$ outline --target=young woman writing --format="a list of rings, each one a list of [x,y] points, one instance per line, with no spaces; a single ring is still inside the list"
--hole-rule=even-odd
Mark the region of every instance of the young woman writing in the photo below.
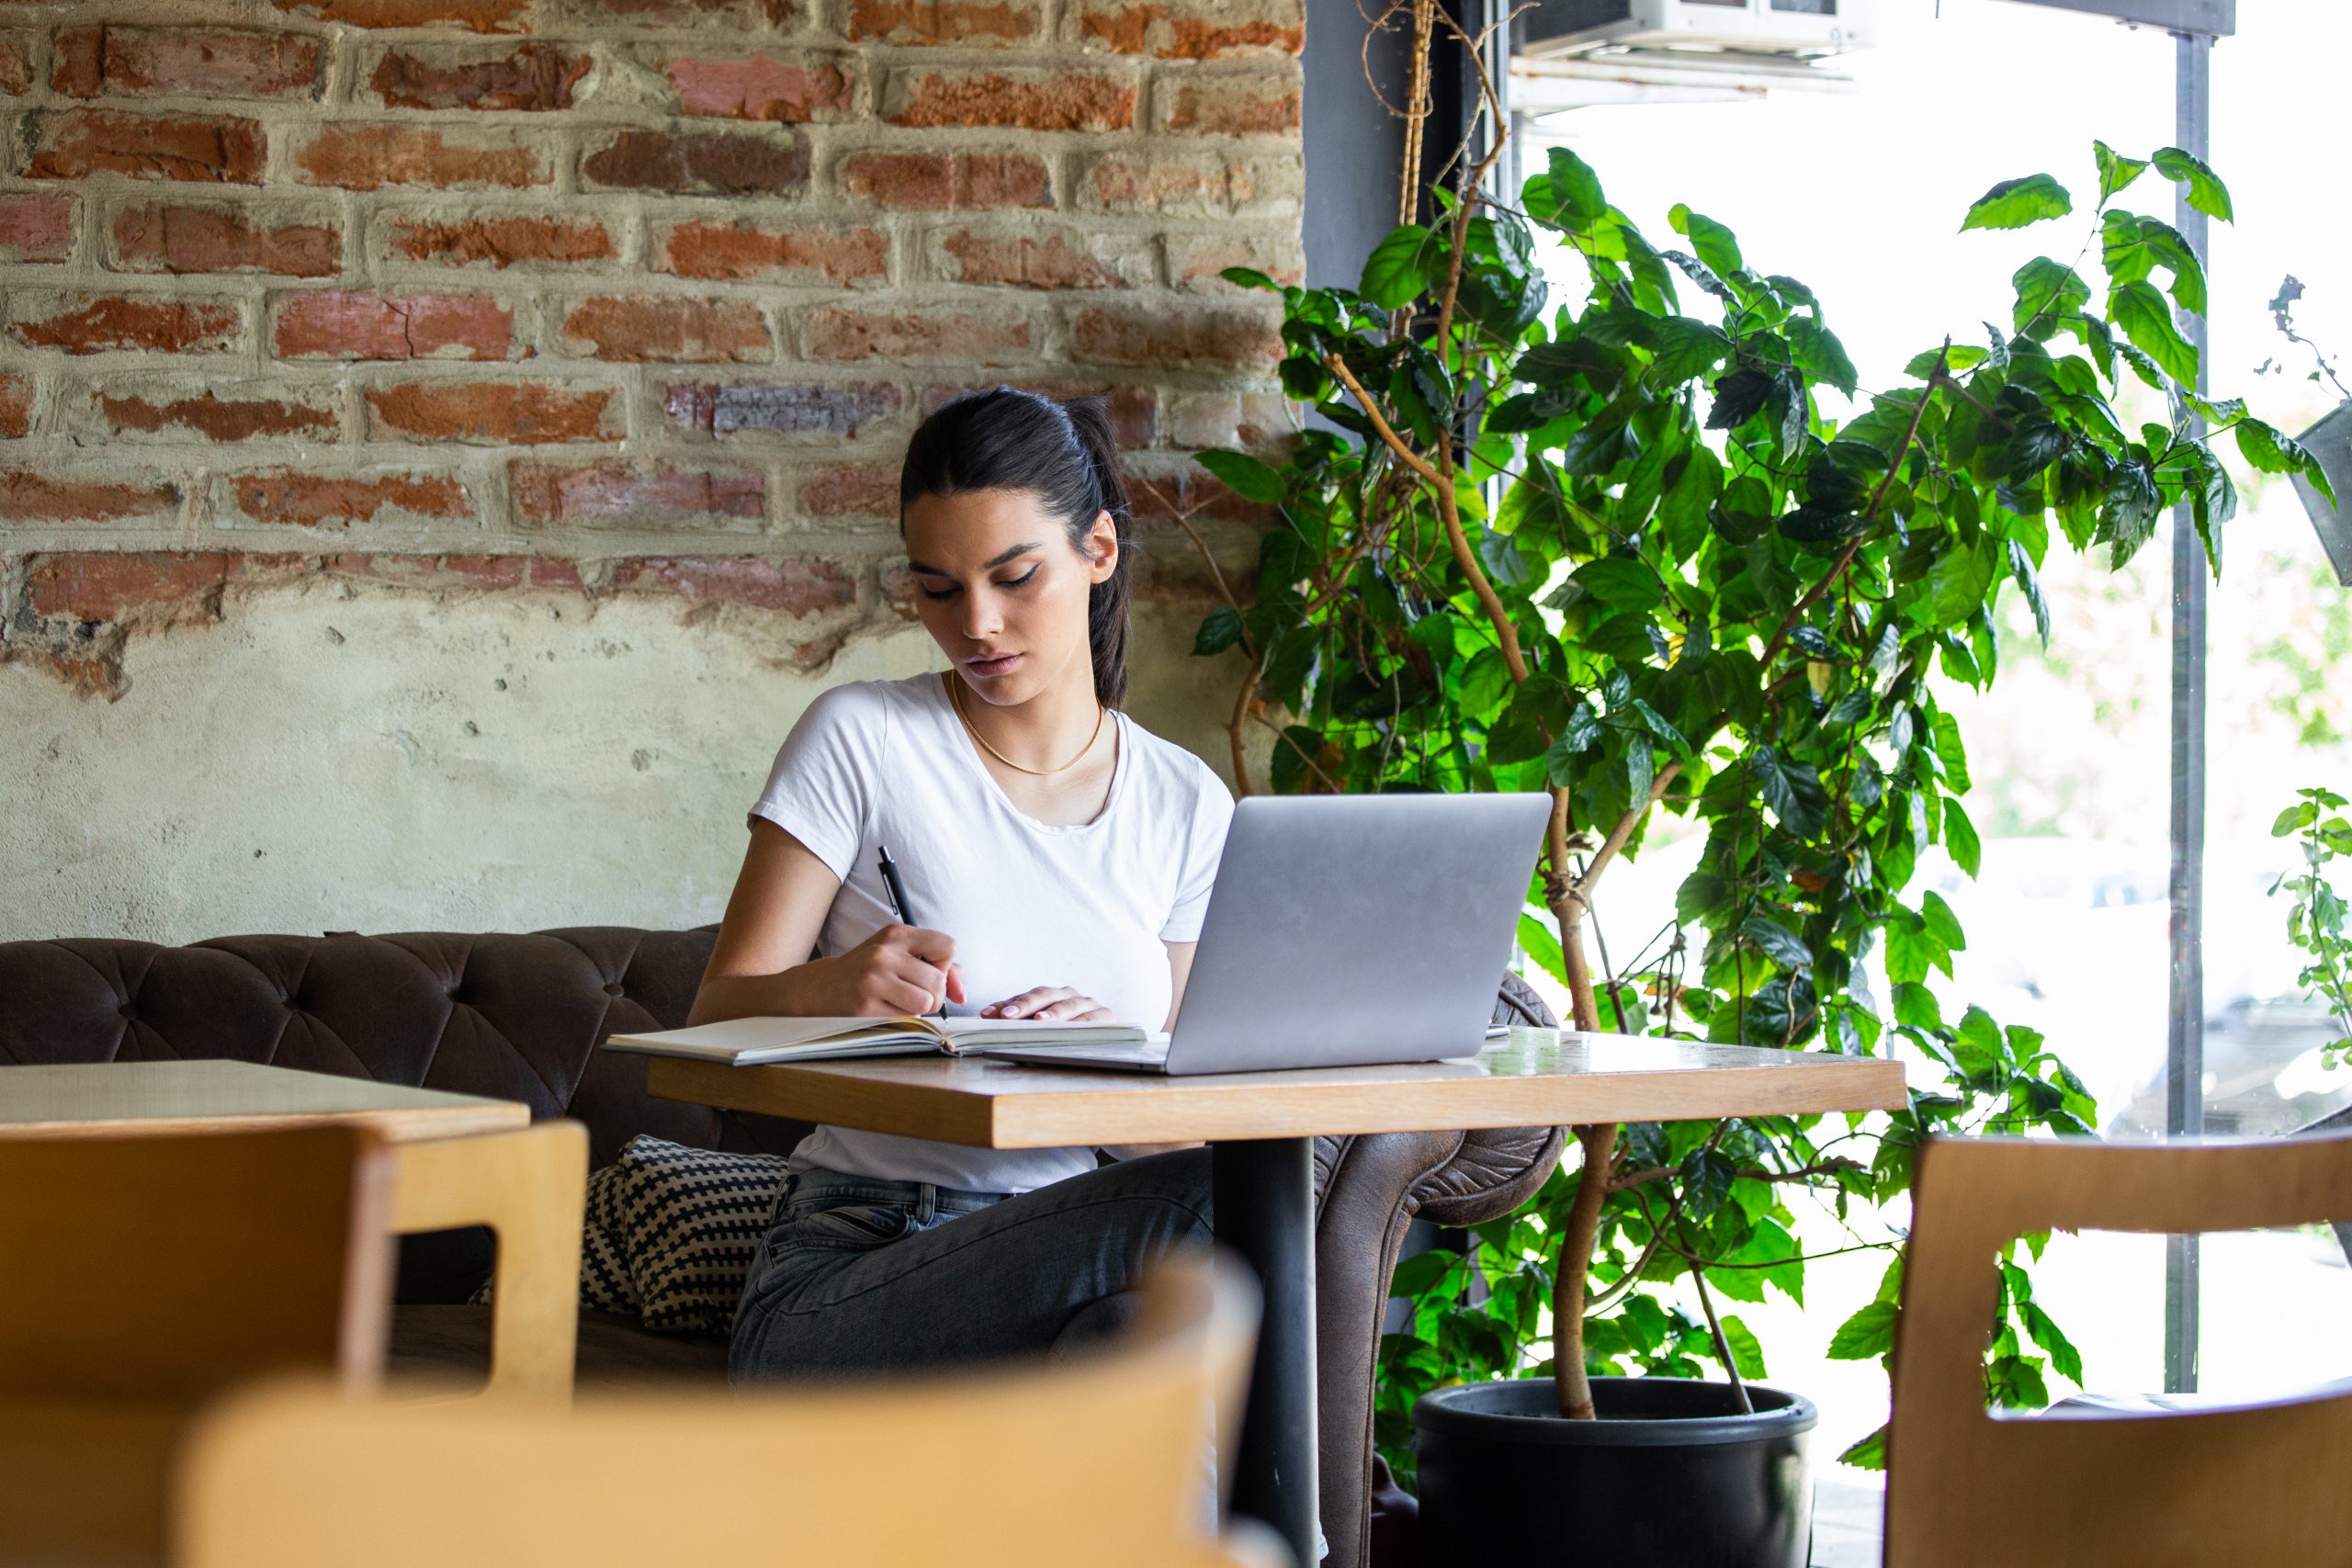
[[[1205,764],[1121,713],[1131,561],[1129,506],[1104,409],[1001,389],[943,406],[912,436],[900,479],[901,524],[922,623],[951,667],[902,681],[854,682],[823,692],[794,728],[750,817],[750,846],[689,1021],[747,1016],[920,1014],[938,1009],[992,1017],[1172,1025],[1233,807],[1227,787]],[[1121,1326],[1136,1275],[1170,1248],[1207,1242],[1211,1176],[1205,1149],[1164,1150],[1101,1166],[1092,1148],[994,1151],[823,1126],[798,1145],[741,1301],[729,1364],[737,1381],[935,1365],[1080,1343]],[[897,923],[876,862],[885,844],[899,865],[918,927]]]

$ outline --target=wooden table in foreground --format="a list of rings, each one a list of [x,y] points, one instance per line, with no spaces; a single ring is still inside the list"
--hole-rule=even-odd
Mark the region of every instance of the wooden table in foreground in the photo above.
[[[0,1068],[0,1139],[96,1137],[137,1133],[187,1133],[354,1123],[368,1126],[393,1144],[453,1137],[527,1125],[530,1111],[522,1103],[224,1059],[7,1066]]]
[[[1204,1140],[1214,1145],[1216,1235],[1250,1260],[1264,1286],[1265,1310],[1236,1475],[1236,1509],[1272,1523],[1304,1564],[1314,1563],[1317,1512],[1312,1140],[1316,1135],[1722,1118],[1894,1109],[1906,1104],[1903,1066],[1893,1061],[1535,1029],[1515,1029],[1474,1058],[1430,1063],[1179,1077],[930,1056],[737,1067],[674,1058],[649,1057],[649,1091],[671,1099],[982,1147],[1010,1148]]]
[[[263,1130],[322,1124],[356,1124],[374,1130],[390,1145],[396,1176],[391,1228],[408,1235],[486,1224],[497,1233],[489,1392],[568,1399],[571,1386],[577,1328],[577,1278],[586,1168],[584,1133],[574,1123],[547,1123],[524,1137],[484,1137],[530,1129],[530,1110],[525,1103],[223,1059],[0,1066],[0,1141]]]

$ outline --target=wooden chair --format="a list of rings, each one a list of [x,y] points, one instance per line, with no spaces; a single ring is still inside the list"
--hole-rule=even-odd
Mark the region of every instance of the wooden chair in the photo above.
[[[1884,1561],[1893,1568],[1991,1568],[2029,1562],[2091,1568],[2201,1564],[2345,1562],[2352,1526],[2352,1393],[2340,1385],[2296,1398],[2181,1413],[2000,1417],[1984,1409],[1982,1361],[1997,1298],[1996,1249],[2014,1236],[2062,1228],[2177,1234],[2299,1224],[2352,1217],[2352,1135],[2142,1145],[2011,1140],[1935,1140],[1920,1151],[1894,1367]]]
[[[356,1401],[318,1387],[253,1393],[211,1417],[193,1440],[181,1477],[176,1568],[638,1568],[648,1562],[790,1562],[915,1568],[1279,1568],[1285,1556],[1267,1533],[1239,1530],[1214,1543],[1199,1520],[1204,1439],[1213,1406],[1231,1433],[1254,1330],[1254,1290],[1231,1265],[1174,1264],[1151,1283],[1139,1331],[1101,1350],[1055,1365],[742,1395],[611,1395],[582,1400],[569,1416],[518,1401],[443,1405]]]
[[[568,1401],[572,1391],[577,1341],[579,1279],[589,1151],[586,1126],[573,1121],[548,1121],[513,1131],[397,1145],[390,1227],[400,1235],[486,1224],[495,1235],[490,1371],[483,1396]]]
[[[0,1142],[0,1550],[11,1560],[151,1559],[162,1550],[164,1476],[173,1436],[198,1403],[242,1380],[307,1371],[355,1390],[371,1385],[382,1365],[390,1280],[389,1229],[393,1181],[388,1153],[375,1134],[345,1126],[256,1133]]]

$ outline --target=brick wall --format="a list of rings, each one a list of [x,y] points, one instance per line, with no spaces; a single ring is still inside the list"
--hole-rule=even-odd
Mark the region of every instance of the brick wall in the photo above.
[[[1110,394],[1150,513],[1184,505],[1242,558],[1250,511],[1183,473],[1190,448],[1264,439],[1287,423],[1273,385],[1276,312],[1216,277],[1237,263],[1295,279],[1299,270],[1301,0],[122,0],[102,5],[0,2],[0,659],[119,697],[126,637],[265,610],[274,590],[664,596],[787,621],[785,657],[805,671],[899,612],[894,465],[914,421],[956,389],[1006,382]],[[1181,534],[1148,535],[1148,593],[1195,590]]]

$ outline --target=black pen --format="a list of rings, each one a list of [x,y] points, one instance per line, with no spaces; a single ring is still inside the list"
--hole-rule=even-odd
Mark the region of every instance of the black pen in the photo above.
[[[885,845],[877,845],[879,871],[899,923],[909,926],[916,924],[910,913],[905,890],[897,866]],[[945,999],[944,996],[936,1015],[944,1017]]]

